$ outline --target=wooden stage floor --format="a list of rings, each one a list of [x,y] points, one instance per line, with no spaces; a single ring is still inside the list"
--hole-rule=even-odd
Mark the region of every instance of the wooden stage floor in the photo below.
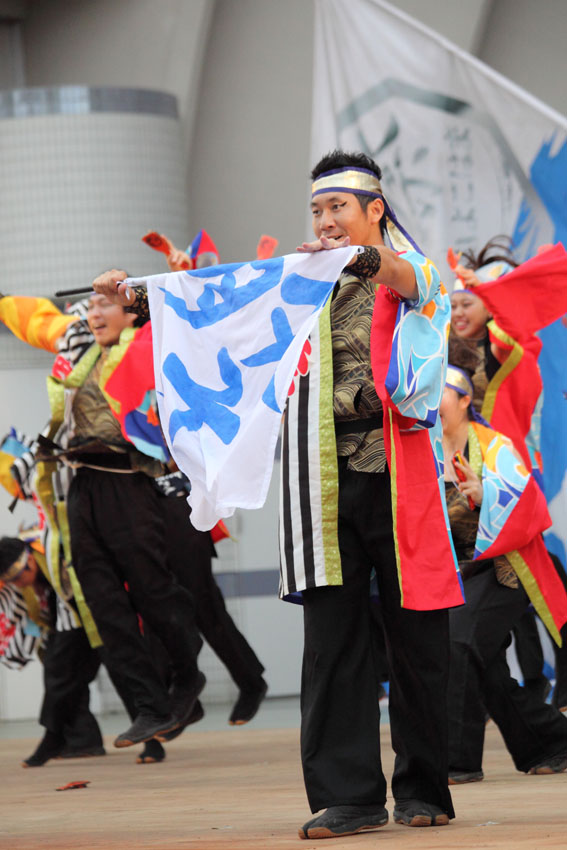
[[[301,776],[296,729],[260,730],[245,727],[199,732],[196,727],[168,746],[168,759],[159,765],[135,765],[136,750],[115,750],[107,738],[108,755],[104,758],[51,761],[42,768],[24,770],[20,766],[21,757],[29,754],[38,742],[28,739],[0,740],[0,849],[5,850],[115,850],[175,850],[265,850],[301,850],[381,847],[425,850],[483,848],[538,850],[567,847],[567,774],[548,776],[526,776],[515,771],[498,732],[492,724],[488,725],[483,782],[455,788],[453,794],[457,818],[444,828],[413,829],[391,823],[377,832],[328,841],[299,841],[296,828],[309,818]],[[389,776],[393,763],[388,726],[382,727],[384,765]],[[87,789],[56,793],[55,788],[74,780],[91,780]]]

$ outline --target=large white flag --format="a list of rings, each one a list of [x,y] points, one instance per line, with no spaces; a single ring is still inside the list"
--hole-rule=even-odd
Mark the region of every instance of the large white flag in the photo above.
[[[340,273],[357,249],[351,247],[310,254],[297,254],[262,261],[209,267],[191,272],[181,272],[147,278],[154,347],[154,365],[160,420],[173,458],[191,481],[192,522],[197,529],[211,529],[220,517],[232,516],[236,507],[257,508],[263,505],[268,490],[283,408],[304,344]]]
[[[383,172],[382,186],[400,221],[439,268],[450,287],[451,280],[445,260],[447,248],[479,250],[491,237],[504,233],[512,236],[515,256],[522,261],[534,255],[540,244],[562,242],[567,248],[567,119],[436,33],[381,0],[316,0],[312,148],[312,162],[335,147],[364,151],[376,159]],[[567,518],[567,388],[564,365],[567,358],[567,328],[560,320],[540,333],[544,346],[540,361],[544,387],[541,442],[546,493],[555,527],[547,537],[548,546],[566,562]]]

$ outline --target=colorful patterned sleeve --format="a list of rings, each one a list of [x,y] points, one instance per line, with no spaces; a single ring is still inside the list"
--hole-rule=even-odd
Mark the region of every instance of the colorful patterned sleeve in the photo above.
[[[409,429],[431,428],[437,420],[438,409],[444,388],[446,367],[446,350],[450,319],[450,299],[433,264],[417,253],[409,250],[403,254],[414,266],[418,283],[419,298],[414,301],[403,300],[398,304],[394,327],[380,335],[380,322],[374,325],[374,343],[371,337],[371,348],[376,353],[380,347],[389,352],[387,360],[382,356],[377,357],[376,362],[381,364],[376,371],[373,358],[374,376],[382,375],[385,390],[400,416],[416,422]]]
[[[77,316],[69,316],[62,314],[60,310],[46,298],[22,296],[6,296],[0,299],[0,319],[16,337],[34,347],[44,349],[53,353],[57,353],[57,341],[65,332],[69,325],[77,321]]]
[[[416,278],[418,293],[417,299],[407,302],[413,307],[421,307],[435,299],[436,297],[444,288],[441,283],[439,272],[434,264],[427,258],[421,254],[413,250],[407,250],[399,254],[400,257],[408,262],[413,266]]]

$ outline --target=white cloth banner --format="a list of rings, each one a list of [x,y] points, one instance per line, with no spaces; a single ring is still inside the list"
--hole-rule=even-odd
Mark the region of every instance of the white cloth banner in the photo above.
[[[272,471],[275,448],[285,402],[304,344],[342,269],[357,250],[351,247],[310,254],[297,254],[261,261],[210,267],[191,272],[181,272],[147,278],[153,337],[156,387],[161,424],[174,460],[191,481],[190,502],[194,527],[203,530],[211,529],[220,518],[231,516],[237,508],[260,508],[265,501]]]
[[[348,150],[363,150],[377,160],[383,171],[382,186],[400,221],[426,253],[444,273],[441,278],[449,281],[445,259],[447,249],[480,249],[488,239],[503,233],[513,235],[520,260],[532,255],[539,244],[556,241],[555,199],[559,200],[567,166],[567,119],[420,23],[380,0],[316,0],[316,13],[312,153],[313,162],[335,146]],[[562,209],[563,223],[567,224],[567,212]],[[559,187],[552,177],[554,168]]]
[[[364,151],[377,161],[383,172],[382,187],[402,224],[439,269],[450,290],[452,282],[446,260],[447,248],[479,250],[488,240],[502,233],[512,237],[515,256],[522,261],[534,255],[540,244],[562,242],[567,248],[567,206],[564,199],[567,182],[567,119],[443,37],[381,0],[316,0],[312,145],[312,163],[333,148]],[[541,444],[546,494],[554,522],[554,529],[546,535],[547,545],[567,563],[567,456],[564,364],[567,358],[567,327],[559,321],[539,333],[545,346],[539,359],[544,385]]]

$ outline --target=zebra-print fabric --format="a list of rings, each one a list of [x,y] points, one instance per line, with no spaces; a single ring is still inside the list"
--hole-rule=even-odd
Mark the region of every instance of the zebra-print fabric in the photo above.
[[[78,617],[71,608],[69,604],[65,602],[58,596],[56,596],[56,631],[63,632],[82,627]]]
[[[88,309],[89,297],[86,297],[75,302],[67,306],[64,311],[68,315],[74,315],[81,319],[87,320],[87,313]]]
[[[13,434],[18,441],[29,449],[20,457],[15,458],[10,470],[26,500],[31,500],[33,497],[30,483],[31,475],[35,462],[34,456],[35,444],[35,440],[28,437],[22,432],[17,429],[13,429]]]
[[[67,330],[58,341],[58,355],[64,358],[74,367],[83,355],[92,344],[94,340],[93,336],[88,326],[86,319],[81,318],[76,322],[68,326]]]
[[[0,590],[0,662],[11,669],[21,669],[34,658],[36,651],[41,644],[42,638],[30,634],[26,634],[25,629],[28,621],[26,604],[24,598],[16,588],[10,585],[5,585]]]

